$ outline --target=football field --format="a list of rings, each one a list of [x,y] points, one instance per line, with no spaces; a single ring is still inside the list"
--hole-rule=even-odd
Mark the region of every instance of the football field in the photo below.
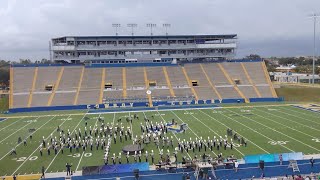
[[[74,149],[71,153],[66,147],[63,153],[60,150],[56,155],[53,150],[49,156],[45,150],[40,157],[39,147],[43,138],[48,141],[53,137],[59,137],[58,126],[67,133],[68,129],[72,135],[79,131],[83,132],[86,126],[87,128],[96,126],[100,127],[101,123],[99,119],[104,119],[104,124],[110,124],[110,126],[122,123],[125,129],[130,126],[133,138],[141,135],[141,124],[145,123],[144,117],[148,118],[154,124],[162,122],[170,123],[174,118],[178,125],[186,124],[188,129],[184,132],[170,131],[165,135],[173,140],[173,147],[160,144],[159,148],[153,143],[147,144],[144,149],[150,153],[153,150],[155,154],[155,163],[160,159],[159,152],[162,148],[165,155],[169,150],[171,156],[179,142],[200,139],[206,140],[215,137],[225,137],[228,128],[236,132],[239,137],[243,137],[247,142],[247,146],[242,146],[236,139],[232,150],[228,147],[225,151],[222,147],[218,150],[215,148],[198,151],[196,148],[195,153],[191,150],[178,153],[178,161],[180,161],[182,156],[192,159],[195,155],[200,156],[204,153],[209,154],[213,157],[222,152],[223,156],[232,154],[239,159],[246,155],[257,154],[263,154],[295,152],[302,152],[305,154],[320,154],[320,113],[310,111],[287,105],[259,105],[257,106],[228,107],[205,109],[194,109],[132,112],[102,113],[86,113],[74,111],[67,113],[57,111],[48,115],[33,113],[29,113],[25,116],[19,116],[19,114],[0,121],[0,175],[27,174],[36,174],[40,172],[43,165],[47,173],[54,172],[61,172],[65,171],[65,163],[72,163],[72,170],[77,171],[81,170],[83,166],[104,165],[104,150],[100,148],[91,150],[88,147],[84,152],[81,147],[78,153]],[[129,139],[126,141],[114,143],[112,138],[111,142],[110,155],[114,153],[118,156],[123,146],[134,143]],[[126,121],[126,117],[131,117],[135,114],[139,116],[139,120],[133,119],[132,124]],[[26,147],[23,142],[18,143],[18,137],[28,140]],[[17,155],[11,154],[12,148],[16,147]],[[121,155],[122,163],[126,163],[126,156]],[[145,162],[145,157],[144,155],[141,162]],[[130,157],[130,162],[133,162],[133,157]],[[228,139],[234,139],[230,135]],[[121,117],[122,121],[118,122]],[[85,124],[85,119],[88,124]]]

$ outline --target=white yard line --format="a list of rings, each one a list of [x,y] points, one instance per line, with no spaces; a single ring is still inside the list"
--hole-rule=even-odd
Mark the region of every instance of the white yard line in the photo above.
[[[307,121],[320,125],[320,123],[315,121],[310,120],[305,117],[301,118],[302,117],[298,116],[284,112],[285,111],[278,111],[278,112],[291,116],[301,119],[304,121]],[[320,113],[319,116],[317,117],[320,121]],[[282,109],[281,107],[280,109]],[[303,114],[305,114],[304,112]],[[315,118],[314,116],[313,118]],[[320,131],[319,129],[318,131]]]
[[[228,115],[224,115],[223,113],[220,114],[234,121],[235,122],[236,122],[242,125],[258,134],[259,134],[264,137],[268,139],[269,140],[274,141],[273,139],[259,132],[244,124],[232,118],[227,116]],[[286,149],[287,149],[292,152],[296,152],[287,147],[281,144],[279,145],[281,146]]]
[[[61,147],[58,152],[54,157],[46,169],[45,172],[45,174],[50,167],[54,161],[61,151]],[[87,114],[84,114],[80,121],[79,122],[75,127],[73,130],[70,135],[72,135],[77,128],[80,124],[84,118]]]
[[[77,166],[75,170],[76,171],[77,171],[80,165],[85,151],[83,151]],[[101,116],[101,113],[100,113],[95,123],[94,128],[97,124],[97,123]]]
[[[175,111],[171,111],[179,120],[186,124],[176,113],[173,112]],[[207,144],[204,143],[205,147],[206,145],[208,149],[216,156],[218,155],[213,151],[211,151],[209,147],[208,148]],[[190,129],[200,140],[200,138],[190,127],[189,125],[188,129]]]
[[[24,161],[23,162],[14,172],[13,172],[11,176],[13,176],[24,164],[28,161],[26,160]],[[30,155],[27,159],[29,159],[37,150],[38,152],[39,147],[37,145],[37,147]],[[49,138],[53,132],[54,133],[56,130],[55,128],[48,136],[45,140],[49,139]],[[69,115],[59,126],[63,125],[66,121],[71,115]]]
[[[246,139],[246,140],[250,142],[257,147],[268,154],[269,154],[271,153],[267,151],[260,146],[256,144],[252,141],[246,137],[242,135],[237,131],[237,135],[238,134]],[[223,123],[222,123],[215,118],[204,112],[200,110],[199,111],[201,112],[217,122],[230,129],[233,129],[229,127]],[[232,120],[234,119],[227,117]]]
[[[231,112],[241,116],[253,122],[255,122],[273,131],[283,135],[284,136],[285,136],[304,145],[316,150],[320,152],[320,150],[314,147],[304,143],[304,142],[301,141],[296,139],[281,132],[262,123],[261,123],[250,118],[242,115],[231,110],[228,110]]]
[[[33,132],[29,135],[32,135],[44,126],[53,119],[56,117],[52,117],[52,118],[38,128]],[[9,154],[11,153],[11,150],[1,158],[0,157],[0,161]],[[16,148],[21,144],[23,143],[21,142],[14,147]]]
[[[190,115],[201,123],[206,127],[212,132],[213,132],[218,136],[220,136],[218,133],[211,129],[208,125],[204,123],[192,114],[190,112]],[[235,150],[239,152],[242,156],[245,156],[242,152],[235,147],[234,148]],[[189,111],[184,111],[187,112]]]
[[[309,116],[318,118],[319,116],[319,114],[320,112],[316,112],[306,108],[300,107],[295,107],[300,105],[298,105],[294,106],[290,106],[288,107],[292,107],[298,110],[299,110],[301,111],[296,111],[290,108],[280,108],[279,106],[279,109],[284,109],[292,112],[304,114]],[[307,113],[302,113],[304,112],[309,112]]]
[[[131,132],[131,137],[133,140],[134,135],[133,137],[133,130],[131,121],[130,120]],[[130,111],[128,112],[129,114],[129,121],[131,118]],[[132,120],[132,122],[133,122],[133,121]]]
[[[24,118],[21,118],[6,126],[1,129],[0,128],[0,132],[5,129],[18,122],[22,120],[23,119],[25,118],[23,117]]]
[[[147,118],[147,115],[146,117],[145,112],[143,112],[145,118]],[[158,145],[158,149],[160,153],[160,147]],[[160,144],[160,139],[159,142]]]
[[[319,131],[320,133],[320,130],[314,128],[303,124],[295,121],[289,120],[291,119],[286,118],[270,113],[269,113],[266,111],[260,110],[257,108],[254,109],[270,115],[286,120],[291,122],[296,123],[302,126],[304,126],[308,128],[312,129],[316,131]],[[281,125],[289,128],[290,129],[294,130],[300,133],[310,137],[313,138],[318,138],[311,135],[307,134],[302,131],[298,130],[283,124],[268,118],[266,118],[260,115],[256,114],[254,114],[265,119],[269,119],[271,121]]]
[[[82,159],[85,151],[83,151],[77,166],[75,171],[77,171],[80,165]]]
[[[165,120],[159,112],[158,110],[157,112],[164,122],[165,122]],[[172,132],[172,133],[176,139],[179,144],[179,141],[175,133]],[[188,152],[186,151],[185,151],[190,159],[192,159],[192,158]],[[184,148],[183,145],[182,148]]]
[[[13,135],[19,131],[32,123],[34,122],[30,122],[28,123],[14,132],[11,134],[7,136],[5,136],[7,137],[2,140],[0,142],[1,143]],[[36,118],[37,119],[40,117]]]
[[[117,113],[113,113],[114,115],[112,127],[114,126],[115,118],[115,114]]]

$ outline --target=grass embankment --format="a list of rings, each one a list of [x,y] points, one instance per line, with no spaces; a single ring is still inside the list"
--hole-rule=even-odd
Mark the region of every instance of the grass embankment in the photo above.
[[[309,87],[294,85],[281,85],[281,87],[280,88],[276,88],[277,95],[280,97],[284,97],[286,102],[314,102],[319,103],[320,101],[320,88],[318,87]]]
[[[1,97],[0,100],[0,112],[7,111],[9,107],[9,105],[8,96],[3,96],[5,97]]]

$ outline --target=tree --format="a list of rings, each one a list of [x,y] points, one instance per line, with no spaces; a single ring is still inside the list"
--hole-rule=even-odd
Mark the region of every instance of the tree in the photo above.
[[[10,85],[9,84],[9,77],[10,75],[9,68],[0,68],[0,84]]]
[[[246,56],[246,59],[250,59],[253,60],[257,59],[261,59],[260,55],[255,54],[251,54],[248,56]]]
[[[320,67],[316,67],[315,72],[315,74],[319,74],[320,76]]]
[[[51,64],[54,63],[50,60],[44,58],[39,62],[42,64]]]
[[[30,59],[19,59],[20,64],[32,64],[32,63]]]

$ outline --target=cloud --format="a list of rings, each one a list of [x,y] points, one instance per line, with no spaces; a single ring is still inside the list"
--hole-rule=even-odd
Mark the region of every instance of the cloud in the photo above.
[[[238,57],[252,53],[257,52],[265,56],[281,55],[312,54],[312,46],[308,45],[312,43],[313,25],[312,20],[306,15],[319,11],[320,4],[319,0],[235,0],[164,0],[158,1],[152,0],[39,0],[17,1],[13,0],[0,0],[0,17],[1,21],[0,36],[0,59],[16,60],[20,58],[29,58],[33,59],[48,58],[48,41],[54,37],[70,35],[111,35],[115,33],[111,23],[121,23],[119,34],[130,34],[132,30],[126,27],[126,23],[138,23],[135,34],[144,35],[149,34],[150,30],[144,25],[149,22],[158,24],[153,34],[165,34],[162,23],[171,23],[168,34],[223,34],[234,33],[238,34],[239,42]]]

